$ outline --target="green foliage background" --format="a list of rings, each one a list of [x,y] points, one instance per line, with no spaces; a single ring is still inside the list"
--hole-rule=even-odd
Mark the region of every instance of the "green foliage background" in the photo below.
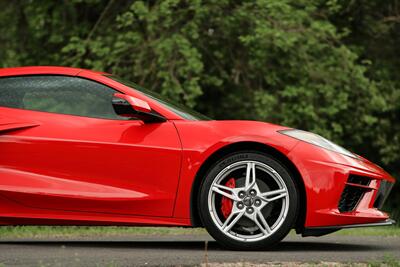
[[[316,132],[378,163],[398,178],[400,174],[400,49],[400,2],[396,0],[270,0],[239,1],[229,0],[188,1],[172,0],[155,1],[77,0],[62,1],[41,0],[0,1],[0,67],[28,65],[56,65],[73,66],[110,72],[131,80],[218,119],[250,119],[268,121]],[[400,190],[398,185],[391,195],[390,209],[400,217]]]

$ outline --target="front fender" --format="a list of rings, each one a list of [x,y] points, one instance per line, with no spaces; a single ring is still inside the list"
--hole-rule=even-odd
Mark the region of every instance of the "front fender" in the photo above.
[[[181,121],[175,122],[182,144],[182,162],[180,178],[174,212],[174,217],[179,218],[190,218],[191,189],[197,174],[203,164],[211,157],[225,148],[235,144],[250,142],[270,147],[280,152],[281,154],[286,155],[296,146],[298,140],[288,137],[277,132],[278,130],[287,129],[284,127],[256,122],[236,122],[230,121],[226,122],[222,121],[198,122]]]

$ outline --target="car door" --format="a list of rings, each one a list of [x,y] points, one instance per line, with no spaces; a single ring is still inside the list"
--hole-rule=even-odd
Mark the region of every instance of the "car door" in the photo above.
[[[0,194],[22,205],[42,209],[151,216],[172,216],[174,202],[178,183],[181,160],[181,147],[177,132],[172,122],[146,124],[139,120],[128,120],[115,114],[112,107],[111,98],[116,91],[102,84],[90,80],[77,77],[49,75],[0,78]]]

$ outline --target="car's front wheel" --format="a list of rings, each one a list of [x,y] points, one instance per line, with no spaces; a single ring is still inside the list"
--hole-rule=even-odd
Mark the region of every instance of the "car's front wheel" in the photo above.
[[[210,234],[223,245],[231,249],[248,250],[264,249],[274,245],[286,236],[295,223],[298,209],[298,191],[292,178],[285,166],[271,156],[256,152],[251,151],[235,153],[227,156],[215,164],[209,171],[202,184],[199,200],[200,214],[204,225]]]

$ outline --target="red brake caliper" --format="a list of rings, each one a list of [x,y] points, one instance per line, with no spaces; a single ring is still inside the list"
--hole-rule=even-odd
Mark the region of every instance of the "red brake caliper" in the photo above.
[[[232,200],[224,196],[223,195],[221,202],[221,211],[224,217],[227,218],[231,213],[233,204]],[[232,188],[234,188],[236,187],[236,183],[234,178],[230,178],[226,183],[225,186]]]

